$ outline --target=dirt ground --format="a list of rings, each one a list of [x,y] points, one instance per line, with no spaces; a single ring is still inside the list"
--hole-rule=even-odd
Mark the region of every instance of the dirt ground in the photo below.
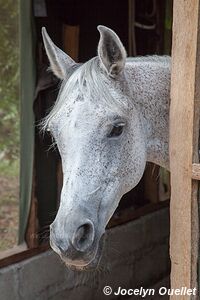
[[[0,176],[0,251],[6,250],[11,248],[17,244],[18,227],[19,209],[18,204],[19,206],[19,179],[15,176]]]

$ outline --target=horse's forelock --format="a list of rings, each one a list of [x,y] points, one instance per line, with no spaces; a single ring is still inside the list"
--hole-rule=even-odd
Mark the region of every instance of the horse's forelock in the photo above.
[[[69,97],[77,88],[83,98],[88,99],[88,98],[95,103],[95,102],[99,101],[101,102],[112,110],[116,112],[123,112],[125,113],[128,108],[128,103],[126,103],[122,97],[113,97],[109,87],[108,80],[106,81],[106,76],[101,69],[99,65],[99,57],[95,57],[85,63],[80,65],[75,69],[71,70],[70,74],[68,78],[62,82],[56,101],[52,109],[48,115],[43,120],[41,126],[43,131],[48,130],[50,122],[55,115],[59,112],[63,105],[67,105],[71,103]]]

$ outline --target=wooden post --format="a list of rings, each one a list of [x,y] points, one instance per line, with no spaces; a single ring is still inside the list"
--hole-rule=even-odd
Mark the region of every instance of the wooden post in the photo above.
[[[199,47],[199,0],[186,1],[174,0],[173,15],[172,65],[171,89],[170,126],[170,160],[171,180],[170,231],[170,251],[172,268],[171,271],[171,288],[179,288],[183,287],[192,288],[197,287],[197,269],[198,247],[198,215],[197,192],[198,184],[192,180],[192,163],[198,163],[198,137],[199,127],[198,123],[199,117],[199,108],[200,104],[199,97],[200,93],[199,58],[200,54]],[[197,299],[197,297],[187,295],[183,296],[174,296],[169,299]]]
[[[66,24],[64,24],[63,27],[63,48],[65,52],[77,62],[78,62],[79,52],[79,25],[73,26]]]

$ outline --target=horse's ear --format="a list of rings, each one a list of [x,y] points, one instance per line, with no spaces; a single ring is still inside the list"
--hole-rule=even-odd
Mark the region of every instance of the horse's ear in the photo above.
[[[110,77],[115,77],[123,70],[125,63],[126,57],[127,57],[125,48],[119,38],[115,32],[104,26],[100,25],[97,27],[100,33],[100,39],[98,47],[98,55],[103,65],[108,73]]]
[[[42,30],[42,35],[45,48],[46,52],[50,62],[50,67],[53,72],[56,76],[62,80],[66,78],[67,76],[67,72],[69,69],[70,68],[76,64],[75,61],[64,52],[55,45],[50,38],[47,32],[45,27],[43,27]]]

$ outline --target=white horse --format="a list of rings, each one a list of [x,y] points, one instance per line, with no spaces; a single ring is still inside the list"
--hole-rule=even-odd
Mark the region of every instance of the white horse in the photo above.
[[[98,48],[98,55],[84,64],[77,64],[66,54],[53,44],[45,29],[42,30],[44,43],[53,73],[63,81],[60,90],[55,106],[44,121],[44,128],[50,130],[57,144],[61,157],[64,177],[60,205],[56,218],[50,227],[50,240],[51,246],[60,256],[68,266],[73,266],[79,269],[97,267],[101,255],[102,243],[106,225],[113,214],[122,196],[138,184],[143,174],[147,160],[169,169],[169,163],[168,137],[169,125],[170,62],[170,58],[157,56],[133,58],[127,58],[125,50],[117,34],[105,26],[98,26],[100,37]]]

